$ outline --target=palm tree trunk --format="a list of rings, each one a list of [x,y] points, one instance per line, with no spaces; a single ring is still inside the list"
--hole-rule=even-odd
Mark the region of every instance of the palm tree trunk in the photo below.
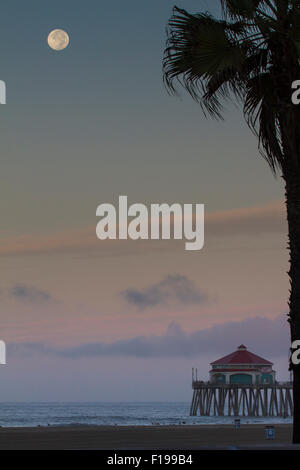
[[[286,185],[286,197],[287,213],[289,236],[290,264],[290,268],[289,272],[290,282],[289,317],[291,336],[291,341],[300,340],[300,167],[295,158],[293,162],[289,161],[289,164],[283,168],[283,175]],[[293,442],[300,443],[300,365],[295,365],[291,363],[290,367],[293,372],[293,389],[294,411]]]

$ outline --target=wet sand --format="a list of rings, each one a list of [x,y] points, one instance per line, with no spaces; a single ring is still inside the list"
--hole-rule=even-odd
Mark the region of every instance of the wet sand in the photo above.
[[[36,450],[43,449],[59,450],[64,449],[104,449],[108,450],[137,449],[191,449],[228,448],[232,446],[251,448],[261,447],[268,448],[286,446],[292,443],[292,426],[288,424],[275,425],[275,440],[265,440],[265,425],[242,425],[239,430],[235,430],[233,425],[187,426],[103,426],[52,427],[20,428],[0,428],[0,449],[32,449]]]

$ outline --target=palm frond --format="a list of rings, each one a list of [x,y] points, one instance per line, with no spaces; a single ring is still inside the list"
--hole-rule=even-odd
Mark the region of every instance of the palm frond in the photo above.
[[[238,31],[242,31],[241,25],[229,25],[225,22],[216,20],[207,14],[191,15],[184,10],[175,8],[173,16],[169,23],[168,39],[163,62],[165,83],[167,87],[171,92],[175,93],[175,82],[177,81],[187,89],[194,99],[201,100],[203,94],[201,80],[206,81],[215,74],[220,73],[229,69],[240,70],[245,59],[244,54],[244,50],[234,38],[233,34],[237,34]],[[228,25],[229,35],[227,30]]]
[[[221,0],[221,4],[223,11],[225,15],[234,18],[246,18],[250,19],[253,18],[256,9],[261,2],[260,0]]]
[[[278,103],[278,98],[275,92],[274,83],[272,73],[266,72],[255,76],[248,81],[247,86],[247,91],[244,103],[244,113],[250,128],[259,138],[260,147],[264,149],[261,152],[262,156],[266,159],[274,173],[282,165],[283,159],[283,153],[281,143],[279,124]]]
[[[206,13],[190,14],[185,10],[175,7],[167,29],[167,41],[163,64],[165,85],[171,93],[176,93],[179,85],[188,91],[192,97],[200,103],[204,113],[219,119],[223,117],[224,103],[233,99],[243,103],[243,110],[247,123],[259,139],[259,147],[274,173],[284,164],[284,150],[287,146],[286,140],[283,146],[283,135],[285,131],[283,124],[283,116],[288,115],[289,122],[295,123],[299,116],[292,108],[290,90],[291,82],[300,78],[300,0],[220,0],[223,10],[223,19],[217,19]]]

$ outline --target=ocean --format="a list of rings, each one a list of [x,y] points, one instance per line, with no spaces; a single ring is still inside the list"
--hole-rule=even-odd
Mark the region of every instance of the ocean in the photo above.
[[[169,425],[230,424],[234,422],[234,417],[193,417],[189,416],[190,402],[137,402],[139,403],[125,402],[112,403],[104,402],[60,402],[42,403],[38,402],[32,403],[14,403],[4,402],[0,404],[0,427],[20,427],[84,425],[116,425],[120,426],[125,425],[137,426],[142,425]],[[271,424],[292,422],[292,418],[259,418],[241,417],[241,424],[262,423]]]

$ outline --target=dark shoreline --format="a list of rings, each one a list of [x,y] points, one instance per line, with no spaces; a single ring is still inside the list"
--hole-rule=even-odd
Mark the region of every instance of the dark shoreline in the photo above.
[[[251,447],[255,448],[259,447],[270,448],[277,446],[286,446],[292,443],[292,424],[275,424],[275,440],[269,440],[265,439],[265,424],[246,424],[236,431],[233,425],[187,425],[165,426],[66,426],[57,427],[53,426],[23,428],[18,427],[10,428],[0,428],[0,450],[31,449],[35,450],[46,449],[56,450],[69,449],[103,449],[107,450],[138,449],[190,449],[213,448],[227,448],[231,446]]]

